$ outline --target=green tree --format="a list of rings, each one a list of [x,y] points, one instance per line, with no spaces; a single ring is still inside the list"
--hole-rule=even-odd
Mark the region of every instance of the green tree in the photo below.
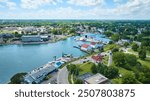
[[[105,31],[104,34],[108,37],[112,36],[114,34],[110,31]]]
[[[131,54],[125,54],[125,59],[126,63],[130,65],[131,66],[135,66],[137,63],[137,59],[135,55]]]
[[[123,66],[125,63],[125,54],[121,52],[115,52],[113,56],[113,60],[116,66]]]
[[[137,51],[139,47],[136,43],[133,43],[132,45],[132,49],[135,51]]]
[[[10,79],[10,83],[13,84],[21,84],[22,81],[23,83],[23,77],[28,73],[18,73],[16,74]]]
[[[124,45],[126,47],[130,44],[127,42],[125,42]]]
[[[107,66],[103,65],[104,64],[99,63],[97,67],[98,72],[104,75],[105,75],[105,71],[107,70]]]
[[[84,82],[82,80],[78,79],[76,79],[74,83],[77,84],[83,84]]]
[[[112,50],[113,54],[115,52],[119,52],[119,48],[113,48]]]
[[[119,73],[119,70],[117,68],[113,67],[107,67],[107,70],[105,72],[105,76],[110,79],[112,79],[118,77]]]
[[[141,80],[141,82],[146,84],[150,84],[150,68],[146,67],[143,67],[143,70],[144,76]]]
[[[92,73],[96,74],[98,72],[97,67],[94,63],[91,68]]]
[[[137,83],[135,77],[136,76],[132,73],[125,73],[122,77],[122,83],[125,84],[136,84]]]
[[[118,41],[120,37],[119,34],[113,34],[111,37],[112,40],[116,42],[117,41]]]
[[[79,74],[79,70],[80,69],[76,68],[75,75],[78,76]]]
[[[141,49],[138,53],[140,59],[144,60],[146,57],[146,51],[143,49]]]

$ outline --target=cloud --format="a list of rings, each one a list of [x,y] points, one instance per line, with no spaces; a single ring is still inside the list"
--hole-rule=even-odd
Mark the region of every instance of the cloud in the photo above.
[[[7,7],[11,10],[12,10],[16,9],[16,5],[17,7],[16,3],[8,0],[0,0],[0,3],[5,4],[0,6],[3,7],[7,6],[5,7]],[[5,5],[6,6],[4,6],[4,5]]]
[[[98,3],[92,4],[94,3],[88,5],[92,6],[88,9],[82,9],[82,7],[74,8],[73,4],[69,5],[69,3],[67,6],[55,6],[55,8],[47,7],[49,8],[41,8],[45,6],[42,5],[48,5],[53,4],[53,2],[57,3],[59,2],[63,5],[63,3],[67,3],[65,2],[62,3],[62,0],[26,0],[24,1],[28,1],[28,2],[24,8],[30,9],[31,10],[27,10],[21,9],[21,12],[3,12],[3,13],[0,18],[8,18],[25,19],[150,19],[150,0],[129,0],[126,2],[116,6],[112,8],[104,6],[93,6],[94,5],[98,5],[96,4]],[[80,1],[81,3],[82,2],[84,2],[84,0]],[[38,10],[37,8],[41,7]],[[75,1],[78,2],[79,2],[78,0]],[[36,10],[32,10],[32,9],[36,9]],[[101,4],[97,4],[99,5],[101,5]],[[85,0],[87,1],[89,0]],[[107,3],[106,1],[105,3]],[[76,3],[75,5],[77,5]],[[35,2],[36,1],[38,2]]]
[[[114,3],[119,3],[125,1],[123,0],[113,0]]]
[[[104,3],[104,0],[68,0],[69,5],[70,4],[74,4],[80,6],[93,6],[100,5]]]
[[[57,5],[55,4],[59,2],[60,3],[63,1],[61,0],[21,0],[21,7],[25,9],[36,9],[43,5],[48,5],[50,4]]]
[[[6,5],[10,8],[8,9],[14,10],[12,9],[16,9],[16,3],[12,2],[7,2]]]
[[[134,12],[138,14],[140,11],[147,12],[147,8],[148,10],[150,6],[150,0],[130,0],[125,4],[123,4],[117,7],[116,8],[116,12],[120,13],[121,14],[133,14]]]

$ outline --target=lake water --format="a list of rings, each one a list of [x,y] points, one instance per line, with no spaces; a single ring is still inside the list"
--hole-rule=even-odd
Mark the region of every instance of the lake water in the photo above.
[[[50,61],[54,60],[53,57],[56,56],[57,56],[57,58],[61,57],[62,53],[71,54],[76,57],[82,56],[86,54],[78,49],[72,47],[82,43],[75,42],[74,37],[71,37],[66,40],[57,42],[55,43],[44,44],[38,45],[10,45],[0,46],[0,83],[7,83],[12,76],[17,73],[22,72],[28,72],[49,62]]]
[[[53,56],[54,57],[55,56],[58,58],[62,56],[62,53],[68,54],[72,54],[75,57],[84,56],[86,53],[83,52],[78,49],[73,47],[73,46],[77,46],[83,44],[83,42],[74,40],[75,37],[71,37],[65,40],[54,43],[45,44],[33,45],[8,45],[0,46],[0,83],[7,83],[14,74],[21,72],[27,72],[31,71],[36,68],[42,66],[50,61],[54,60]],[[90,34],[93,36],[105,42],[110,40],[107,38],[103,38],[103,36],[101,35],[97,36],[96,34]],[[85,42],[88,44],[89,44],[89,42]]]

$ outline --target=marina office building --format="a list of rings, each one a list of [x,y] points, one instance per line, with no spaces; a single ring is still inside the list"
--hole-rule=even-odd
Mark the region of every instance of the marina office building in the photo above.
[[[37,42],[48,41],[49,37],[48,36],[34,35],[29,35],[27,36],[22,36],[21,38],[22,42]]]

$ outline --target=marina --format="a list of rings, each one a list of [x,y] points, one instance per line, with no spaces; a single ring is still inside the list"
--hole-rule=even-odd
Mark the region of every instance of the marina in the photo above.
[[[83,56],[87,54],[88,53],[80,49],[80,47],[76,48],[74,47],[77,46],[84,44],[84,43],[88,44],[91,42],[78,41],[74,39],[77,37],[70,37],[65,40],[59,41],[55,43],[41,44],[37,44],[27,45],[29,44],[23,45],[8,45],[0,46],[0,60],[4,60],[2,61],[0,61],[0,77],[1,75],[0,83],[4,83],[8,82],[13,75],[17,73],[24,72],[26,72],[30,74],[30,76],[26,77],[32,80],[31,81],[33,82],[35,78],[40,78],[35,82],[40,82],[43,78],[46,75],[50,72],[57,68],[58,68],[62,65],[60,64],[62,63],[58,62],[55,64],[54,65],[52,61],[56,61],[56,58],[62,57],[62,54],[65,53],[70,54],[74,57],[78,57]],[[63,60],[63,62],[69,61],[67,60]],[[42,68],[38,68],[36,67],[42,66]],[[47,69],[51,67],[52,68],[47,71]],[[33,75],[34,73],[33,77],[30,77],[32,73]],[[40,72],[37,72],[37,69],[39,69]],[[50,61],[50,63],[47,62]],[[44,71],[46,71],[48,72],[44,72]],[[55,60],[54,58],[55,56]],[[59,61],[61,60],[57,60]],[[48,65],[45,65],[46,64]]]
[[[62,57],[56,60],[57,61],[52,61],[39,68],[37,68],[33,70],[26,75],[25,74],[24,81],[25,83],[30,84],[36,84],[41,83],[46,76],[51,73],[58,70],[63,64],[72,60],[74,58],[68,57]]]

